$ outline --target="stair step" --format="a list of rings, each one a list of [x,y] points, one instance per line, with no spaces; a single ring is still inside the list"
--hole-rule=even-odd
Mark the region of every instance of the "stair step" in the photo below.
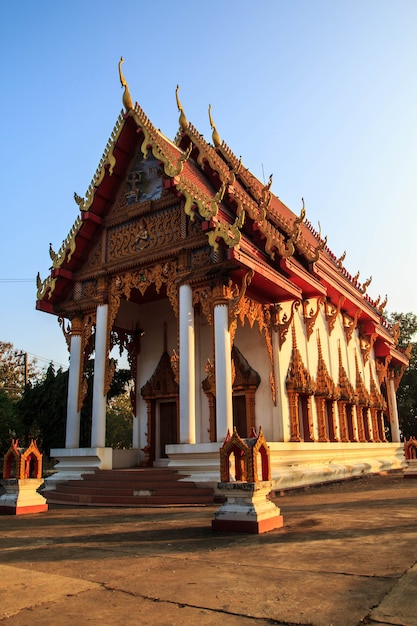
[[[61,493],[70,493],[80,495],[86,494],[119,496],[160,495],[167,495],[171,494],[186,495],[212,495],[212,489],[209,488],[197,487],[194,490],[190,485],[183,489],[180,485],[175,488],[168,488],[162,485],[157,488],[143,485],[138,485],[134,488],[130,488],[126,489],[120,488],[101,486],[96,486],[74,485],[66,484],[57,486],[57,490]]]
[[[54,504],[102,506],[125,506],[134,507],[154,505],[199,505],[213,504],[213,496],[173,496],[172,494],[168,496],[140,496],[136,497],[132,496],[95,496],[90,494],[81,496],[76,494],[57,493],[48,497],[48,504]]]
[[[191,481],[186,480],[174,470],[166,468],[139,468],[126,470],[97,470],[93,473],[84,474],[80,480],[68,481],[58,484],[54,491],[45,492],[48,504],[86,506],[125,506],[180,505],[197,505],[212,504],[214,500],[212,488],[197,485]]]

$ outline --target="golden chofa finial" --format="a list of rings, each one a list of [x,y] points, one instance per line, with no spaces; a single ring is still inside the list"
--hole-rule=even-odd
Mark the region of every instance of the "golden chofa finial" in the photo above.
[[[343,266],[343,261],[345,260],[346,256],[346,250],[345,250],[342,255],[338,258],[336,262],[339,268],[342,268]]]
[[[181,86],[177,85],[176,90],[176,99],[178,110],[180,113],[179,121],[180,127],[182,131],[186,131],[188,127],[188,122],[183,109],[181,102],[180,102],[178,94],[180,87]]]
[[[124,59],[122,56],[119,63],[119,74],[120,78],[121,86],[125,88],[122,100],[124,106],[127,112],[128,111],[133,108],[133,102],[129,90],[129,88],[123,74],[122,70],[122,66]]]
[[[212,133],[212,137],[213,143],[216,148],[220,147],[221,143],[221,140],[219,134],[213,121],[211,113],[212,106],[210,103],[208,111],[210,124],[213,131]]]

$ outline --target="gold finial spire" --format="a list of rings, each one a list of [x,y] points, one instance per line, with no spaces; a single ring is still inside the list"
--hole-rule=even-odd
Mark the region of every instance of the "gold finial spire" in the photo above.
[[[133,102],[129,90],[129,88],[123,74],[122,70],[122,66],[124,59],[122,56],[119,63],[119,74],[120,78],[121,86],[125,88],[122,100],[124,106],[127,112],[128,111],[133,108]]]
[[[213,143],[216,148],[220,147],[221,143],[221,140],[218,132],[212,118],[211,111],[212,106],[210,103],[208,111],[211,128],[213,129],[212,135]]]
[[[181,102],[180,102],[178,94],[180,87],[181,86],[177,85],[176,90],[176,99],[178,110],[180,113],[179,122],[181,130],[186,131],[188,127],[188,122],[183,109]]]

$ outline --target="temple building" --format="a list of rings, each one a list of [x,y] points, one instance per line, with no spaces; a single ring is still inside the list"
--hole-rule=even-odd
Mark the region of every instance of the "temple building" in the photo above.
[[[272,176],[266,185],[258,180],[220,137],[209,110],[212,138],[209,144],[187,119],[176,91],[180,130],[172,142],[155,127],[138,104],[133,104],[122,69],[122,59],[119,65],[124,105],[85,197],[74,194],[79,216],[58,252],[51,249],[52,269],[45,281],[38,276],[37,309],[58,316],[68,344],[70,360],[65,448],[50,452],[59,462],[55,479],[77,477],[83,472],[111,468],[168,465],[201,482],[219,480],[219,450],[229,430],[245,438],[261,427],[270,450],[272,478],[279,488],[402,467],[404,462],[398,423],[396,390],[409,358],[398,348],[399,330],[388,326],[382,317],[386,301],[371,299],[366,293],[371,281],[350,275],[319,233],[307,222],[303,201],[296,215],[271,192]],[[130,450],[106,449],[106,397],[114,372],[114,348],[124,351],[131,369],[133,438]],[[80,411],[86,396],[86,363],[94,357],[93,397],[90,447],[80,447]]]

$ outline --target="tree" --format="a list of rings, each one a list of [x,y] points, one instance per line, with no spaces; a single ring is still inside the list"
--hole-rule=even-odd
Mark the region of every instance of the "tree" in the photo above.
[[[11,439],[23,435],[23,430],[17,409],[17,403],[23,392],[26,383],[39,379],[39,372],[36,366],[36,361],[28,359],[27,353],[20,352],[15,349],[12,343],[0,341],[0,454],[1,456],[6,452],[10,445]]]
[[[132,444],[133,416],[129,389],[127,389],[118,395],[109,400],[107,408],[106,421],[106,446],[118,449],[122,449],[131,448]]]
[[[63,448],[65,443],[68,378],[68,371],[56,370],[51,363],[43,380],[26,386],[22,396],[17,405],[17,411],[23,427],[20,437],[28,442],[31,438],[37,439],[38,447],[49,457],[51,448]],[[108,395],[110,418],[106,445],[113,447],[127,447],[126,443],[129,438],[131,443],[131,430],[128,436],[123,435],[123,431],[127,428],[128,420],[124,412],[122,400],[113,404],[113,398],[124,395],[127,383],[130,377],[130,370],[116,369]],[[89,447],[91,442],[91,424],[94,370],[94,361],[92,358],[87,365],[85,373],[87,384],[87,394],[81,411],[80,422],[80,447]],[[132,419],[130,413],[130,424]]]
[[[29,359],[27,353],[15,349],[12,343],[0,341],[0,388],[13,400],[19,398],[22,393],[25,386],[28,382],[38,380],[40,375],[35,359]]]
[[[56,372],[51,362],[48,368],[44,379],[33,384],[27,385],[20,400],[17,405],[17,409],[24,428],[24,435],[27,443],[30,439],[36,439],[39,448],[48,455],[52,447],[63,447],[65,442],[66,406],[67,401],[68,371],[63,371],[60,367]]]
[[[387,321],[393,326],[399,322],[400,333],[398,347],[405,350],[410,343],[411,349],[409,366],[404,373],[400,382],[397,393],[397,402],[399,418],[399,422],[402,436],[408,439],[413,436],[417,438],[417,343],[415,339],[417,332],[417,316],[412,313],[403,314],[394,312],[388,316]]]
[[[15,439],[22,430],[22,426],[16,409],[16,402],[10,398],[8,394],[2,389],[0,389],[0,453],[1,459],[9,447],[12,439]]]

